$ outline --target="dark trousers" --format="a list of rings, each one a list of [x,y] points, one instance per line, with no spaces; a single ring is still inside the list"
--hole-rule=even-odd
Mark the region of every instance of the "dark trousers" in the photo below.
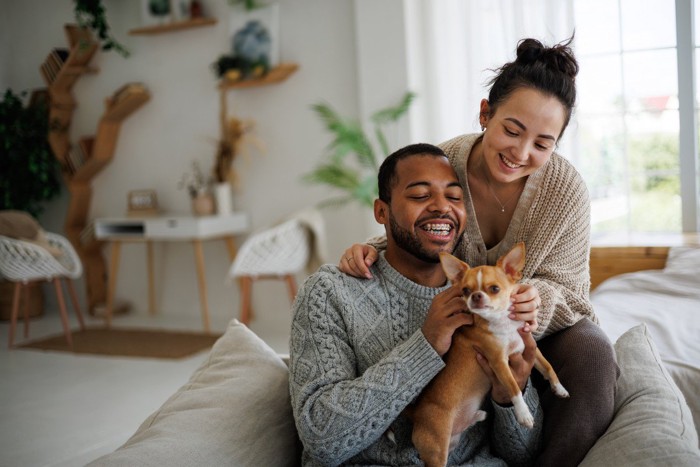
[[[586,318],[574,325],[542,339],[538,343],[539,348],[552,365],[564,386],[570,394],[570,398],[562,399],[555,396],[546,381],[534,370],[532,374],[532,381],[537,389],[544,415],[541,452],[534,465],[539,466],[576,466],[582,461],[588,451],[609,426],[614,414],[614,400],[619,372],[611,342],[599,326]]]

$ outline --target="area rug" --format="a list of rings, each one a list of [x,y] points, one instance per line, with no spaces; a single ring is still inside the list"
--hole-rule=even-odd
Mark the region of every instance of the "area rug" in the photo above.
[[[154,329],[143,329],[87,328],[72,332],[73,345],[72,349],[68,344],[63,333],[18,345],[17,348],[67,352],[82,354],[170,359],[180,359],[211,347],[221,335]]]

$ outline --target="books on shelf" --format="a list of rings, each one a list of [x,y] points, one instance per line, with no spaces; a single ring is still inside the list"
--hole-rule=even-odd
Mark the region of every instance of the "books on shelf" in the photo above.
[[[55,80],[69,55],[69,50],[64,48],[54,48],[49,54],[41,66],[41,72],[47,84],[48,85],[52,84]]]
[[[70,145],[64,161],[64,170],[73,175],[83,166],[90,157],[94,140],[94,138],[82,138],[77,145]]]
[[[87,224],[81,232],[79,236],[80,244],[84,246],[88,246],[89,245],[97,240],[95,233],[95,226],[93,221],[87,223]]]

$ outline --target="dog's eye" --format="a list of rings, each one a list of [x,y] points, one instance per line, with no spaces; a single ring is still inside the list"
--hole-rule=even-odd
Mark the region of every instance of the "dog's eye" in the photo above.
[[[466,296],[470,295],[471,293],[471,289],[464,287],[466,288],[462,288],[462,294]]]
[[[500,292],[500,287],[496,285],[491,285],[489,289],[491,293],[496,294]]]

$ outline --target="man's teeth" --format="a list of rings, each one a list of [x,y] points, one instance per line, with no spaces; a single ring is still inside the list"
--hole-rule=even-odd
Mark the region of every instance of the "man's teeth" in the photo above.
[[[452,226],[448,224],[444,224],[426,224],[423,229],[435,235],[445,235],[443,236],[449,235],[450,231],[452,230]]]
[[[517,168],[521,167],[520,165],[512,163],[507,159],[504,156],[500,155],[500,157],[504,164],[510,168],[516,169]]]

